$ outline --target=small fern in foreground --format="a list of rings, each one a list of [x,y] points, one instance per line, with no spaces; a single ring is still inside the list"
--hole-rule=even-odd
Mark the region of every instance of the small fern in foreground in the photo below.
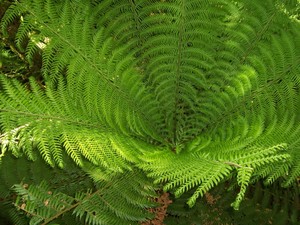
[[[197,0],[122,0],[88,1],[22,0],[13,2],[6,11],[1,23],[2,33],[8,37],[14,37],[16,49],[22,53],[29,65],[34,65],[36,57],[41,54],[42,68],[42,81],[33,77],[22,83],[3,70],[0,79],[0,127],[1,161],[4,166],[9,152],[20,158],[25,157],[33,162],[42,159],[47,165],[47,170],[67,171],[69,164],[75,163],[78,172],[89,175],[90,183],[86,189],[75,193],[57,190],[51,186],[51,180],[34,180],[28,185],[16,184],[13,189],[18,195],[16,207],[32,217],[31,224],[46,224],[64,214],[88,224],[129,224],[145,220],[151,217],[146,209],[151,207],[155,189],[161,187],[179,197],[188,193],[187,204],[191,207],[195,205],[197,200],[214,187],[233,179],[240,188],[231,206],[238,210],[249,185],[262,179],[269,184],[279,180],[282,187],[288,187],[294,184],[300,173],[300,40],[299,1],[260,0],[248,1],[214,0],[201,1]],[[15,22],[18,26],[12,36],[10,27]]]

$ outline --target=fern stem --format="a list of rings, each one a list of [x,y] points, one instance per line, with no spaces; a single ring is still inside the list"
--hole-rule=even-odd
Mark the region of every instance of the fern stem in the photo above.
[[[78,206],[84,201],[86,201],[96,195],[100,192],[109,187],[112,183],[107,183],[104,187],[98,190],[93,193],[88,195],[81,201],[79,201],[67,208],[61,211],[49,218],[44,220],[44,222],[40,225],[46,225],[50,222],[56,219],[65,213],[70,211]],[[104,203],[108,205],[108,202],[103,199],[100,195],[98,195],[103,201]]]
[[[176,69],[175,88],[175,96],[174,105],[173,124],[173,144],[176,145],[176,143],[179,138],[177,135],[178,126],[177,115],[178,110],[177,110],[179,103],[179,81],[181,77],[180,74],[180,70],[182,59],[182,54],[183,48],[182,50],[183,39],[184,27],[185,7],[185,0],[183,0],[181,6],[181,11],[179,28],[178,41],[178,53],[176,65]]]
[[[68,208],[65,209],[61,211],[53,216],[49,218],[44,220],[44,222],[40,225],[45,225],[54,220],[55,219],[56,219],[65,213],[75,208],[79,205],[80,205],[81,202],[80,201],[76,203]]]
[[[9,41],[5,38],[0,35],[1,41],[10,48],[10,50],[14,53],[24,62],[28,65],[28,61],[26,60],[24,55],[18,51],[14,45]]]
[[[140,31],[141,31],[141,25],[140,18],[138,14],[138,11],[136,7],[136,3],[135,0],[130,0],[130,4],[133,14],[135,24],[136,32],[135,36],[136,36],[138,40],[137,41],[136,45],[137,49],[140,49],[142,47],[142,43],[143,43]],[[138,58],[140,54],[140,51],[137,51],[135,54],[136,57]]]
[[[61,117],[48,115],[42,114],[31,113],[27,112],[17,111],[2,109],[0,109],[0,112],[4,112],[8,113],[15,114],[23,115],[31,117],[38,117],[40,118],[36,120],[55,120],[62,121],[73,124],[82,125],[87,127],[102,128],[105,126],[101,125],[97,125],[81,122],[69,119],[63,118]],[[106,126],[105,129],[108,129]]]
[[[270,17],[269,19],[263,28],[259,31],[256,39],[252,42],[251,43],[250,47],[248,47],[248,49],[244,52],[246,52],[244,56],[241,58],[240,63],[244,63],[252,50],[256,47],[257,47],[257,42],[260,41],[263,35],[268,29],[268,28],[270,25],[276,14],[276,10]]]
[[[248,168],[252,169],[254,168],[242,166],[236,163],[228,161],[218,161],[221,163],[225,164],[238,168]]]

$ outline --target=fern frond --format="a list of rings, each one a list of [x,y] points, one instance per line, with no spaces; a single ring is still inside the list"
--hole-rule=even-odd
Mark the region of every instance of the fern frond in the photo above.
[[[2,31],[8,35],[7,29],[15,20],[19,25],[15,37],[18,48],[25,50],[26,57],[30,61],[38,50],[42,56],[42,82],[36,82],[33,77],[24,85],[5,74],[0,77],[0,133],[1,157],[5,157],[9,150],[18,158],[24,154],[30,159],[35,160],[41,156],[50,166],[63,168],[69,164],[65,153],[96,182],[100,179],[99,186],[115,177],[134,175],[137,167],[178,197],[190,192],[188,204],[193,207],[197,199],[219,184],[236,176],[240,191],[233,204],[234,208],[238,208],[250,184],[263,178],[267,184],[280,180],[283,186],[291,185],[299,178],[300,120],[300,66],[300,34],[298,13],[299,1],[285,2],[269,0],[262,1],[192,0],[150,0],[88,1],[84,3],[69,1],[58,3],[54,1],[24,0],[13,3],[2,19]],[[90,196],[92,201],[101,202],[99,209],[104,207],[106,213],[94,215],[94,205],[85,203],[78,205],[77,217],[85,217],[88,224],[105,223],[114,215],[118,218],[110,221],[143,220],[143,213],[121,210],[122,205],[125,209],[127,203],[140,206],[145,204],[125,188],[126,198],[121,193],[120,208],[114,197],[108,193],[106,197],[96,194],[77,194],[78,203]],[[115,190],[125,187],[121,178],[121,187],[114,183]],[[42,211],[42,217],[49,217],[48,211]],[[135,183],[129,189],[139,184]]]
[[[8,145],[18,147],[21,151],[14,151],[14,155],[19,155],[23,151],[30,159],[34,159],[33,147],[36,146],[47,163],[52,166],[56,165],[63,166],[62,153],[61,145],[63,145],[70,156],[78,165],[83,165],[83,157],[97,165],[101,165],[107,168],[129,169],[128,164],[124,161],[135,161],[137,150],[129,146],[124,152],[125,142],[129,137],[123,136],[105,125],[101,126],[96,118],[89,113],[84,113],[83,108],[78,107],[79,102],[71,102],[67,100],[70,95],[69,91],[60,84],[58,90],[54,92],[49,90],[44,94],[41,89],[35,82],[31,81],[31,89],[32,93],[30,93],[19,84],[13,83],[2,77],[3,85],[5,86],[8,97],[4,95],[1,101],[3,108],[1,109],[2,117],[12,121],[4,126],[11,125],[5,128],[6,132],[1,135],[2,142],[8,143]],[[13,84],[19,89],[13,91]],[[18,102],[11,102],[16,99]]]
[[[134,69],[127,69],[128,64],[132,57],[130,54],[125,57],[124,52],[128,50],[126,45],[115,49],[106,48],[106,43],[112,38],[106,36],[104,42],[101,46],[101,49],[92,49],[88,47],[92,38],[99,35],[103,30],[95,31],[93,22],[85,20],[83,29],[87,31],[84,37],[79,39],[77,37],[82,33],[82,14],[90,15],[91,7],[71,7],[72,3],[66,2],[61,9],[61,21],[57,21],[55,14],[40,16],[39,13],[44,11],[45,5],[38,1],[22,2],[18,5],[12,7],[12,11],[21,8],[26,12],[29,19],[34,20],[35,28],[40,31],[39,36],[48,40],[43,50],[43,71],[46,78],[52,80],[57,80],[60,73],[66,70],[69,82],[75,82],[84,86],[77,87],[76,90],[86,90],[86,95],[93,97],[87,103],[93,102],[96,95],[99,106],[97,110],[101,110],[102,118],[104,120],[112,126],[119,126],[122,131],[129,132],[125,124],[132,124],[137,133],[141,133],[155,137],[159,139],[154,125],[158,117],[156,112],[155,120],[151,118],[151,115],[147,115],[147,110],[150,106],[152,110],[156,103],[151,96],[151,93],[147,92],[139,76]],[[138,117],[130,112],[124,113],[119,113],[116,118],[112,113],[122,109],[123,112],[128,107],[137,109]],[[132,87],[130,83],[124,82],[128,80],[128,75],[137,89],[128,92],[128,88]],[[97,72],[98,76],[90,76],[90,83],[85,81],[87,73],[93,74]],[[82,95],[75,94],[73,98],[81,97]],[[91,84],[98,84],[91,90]],[[71,16],[74,23],[69,23]],[[112,44],[116,45],[118,44],[115,40]],[[141,92],[144,97],[140,98]],[[2,20],[7,20],[5,16]],[[137,119],[139,117],[143,117],[143,119]],[[117,119],[119,123],[113,121]],[[56,22],[53,23],[54,17]],[[6,26],[6,22],[2,25]],[[35,45],[27,45],[29,47]],[[94,19],[91,16],[90,20]],[[89,94],[91,91],[93,95]],[[130,65],[133,65],[131,61]]]
[[[164,152],[155,152],[146,160],[147,164],[142,165],[142,168],[150,171],[149,176],[154,177],[156,183],[165,183],[164,190],[166,191],[175,189],[175,194],[177,197],[197,186],[198,188],[188,202],[189,206],[193,206],[195,203],[197,198],[201,196],[228,176],[232,169],[229,165],[210,160],[202,156],[192,155],[184,153],[177,155],[171,152],[170,153]]]
[[[132,174],[122,174],[122,177],[117,176],[118,181],[98,182],[96,190],[91,190],[87,192],[79,192],[72,196],[56,191],[52,192],[51,188],[44,182],[38,185],[29,185],[29,187],[23,184],[15,185],[13,189],[18,195],[15,204],[18,209],[24,212],[31,217],[30,224],[47,224],[58,219],[62,215],[68,212],[72,212],[79,219],[90,224],[128,224],[131,220],[132,224],[138,221],[142,221],[151,216],[152,215],[145,210],[145,208],[155,205],[149,201],[146,201],[143,195],[143,191],[146,187],[147,179],[140,173],[136,172]],[[128,188],[126,193],[119,191],[128,185],[135,187],[132,189]],[[154,194],[153,190],[148,189],[150,193]],[[133,183],[128,183],[129,178]]]

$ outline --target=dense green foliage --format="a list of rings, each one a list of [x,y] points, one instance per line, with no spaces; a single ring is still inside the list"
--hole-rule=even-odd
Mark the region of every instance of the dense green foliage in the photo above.
[[[0,196],[11,221],[17,224],[53,224],[132,224],[147,220],[153,216],[146,209],[156,206],[152,200],[157,189],[161,188],[174,194],[180,203],[184,199],[191,208],[210,190],[219,185],[226,187],[226,182],[230,182],[237,191],[231,205],[238,210],[248,187],[262,180],[267,184],[290,188],[297,193],[299,187],[295,183],[300,174],[300,40],[299,1],[259,0],[248,1],[214,0],[92,0],[86,1],[23,0],[13,2],[5,12],[1,23],[2,31],[1,59],[6,66],[17,60],[15,73],[11,69],[3,70],[0,79],[0,112],[1,176],[4,181],[0,186]],[[298,221],[295,210],[291,210],[290,222]],[[29,78],[28,71],[33,72]]]

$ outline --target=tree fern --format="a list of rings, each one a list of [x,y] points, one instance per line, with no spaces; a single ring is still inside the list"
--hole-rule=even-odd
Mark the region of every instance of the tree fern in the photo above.
[[[67,158],[92,177],[97,188],[112,179],[112,193],[119,192],[115,196],[108,192],[98,195],[80,193],[77,197],[64,193],[70,208],[74,201],[79,203],[74,215],[80,218],[85,215],[87,224],[127,224],[147,218],[147,211],[137,215],[131,210],[132,204],[143,209],[147,204],[139,198],[153,197],[153,192],[138,191],[138,201],[129,189],[153,179],[178,197],[187,192],[191,194],[187,202],[191,206],[210,189],[235,176],[240,190],[232,204],[237,210],[250,184],[264,178],[268,184],[280,179],[282,186],[292,185],[299,176],[300,122],[299,74],[300,62],[299,1],[247,1],[209,0],[205,1],[189,0],[155,0],[87,1],[83,4],[79,1],[24,0],[14,2],[2,18],[2,32],[7,36],[10,24],[17,21],[19,25],[15,35],[15,42],[18,49],[24,52],[27,62],[34,63],[34,56],[41,51],[42,57],[42,83],[31,77],[25,85],[3,73],[0,82],[1,91],[0,95],[1,155],[5,158],[9,151],[18,158],[25,154],[29,160],[37,160],[40,156],[49,166],[64,169],[70,162]],[[47,183],[34,182],[30,190],[15,185],[15,190],[25,199],[41,190],[48,189]],[[98,207],[96,213],[104,212],[103,217],[93,217],[92,208],[85,208],[84,198],[89,195],[95,196],[93,200]],[[59,211],[59,207],[50,213],[43,205],[39,216],[44,223]],[[35,220],[34,212],[39,206],[33,201],[33,208],[28,210]],[[116,204],[118,194],[122,195],[120,209]],[[126,187],[126,179],[132,180],[133,184]],[[43,196],[37,196],[38,201],[44,202]],[[141,170],[147,173],[148,178],[143,176]],[[101,204],[102,197],[108,204]]]

